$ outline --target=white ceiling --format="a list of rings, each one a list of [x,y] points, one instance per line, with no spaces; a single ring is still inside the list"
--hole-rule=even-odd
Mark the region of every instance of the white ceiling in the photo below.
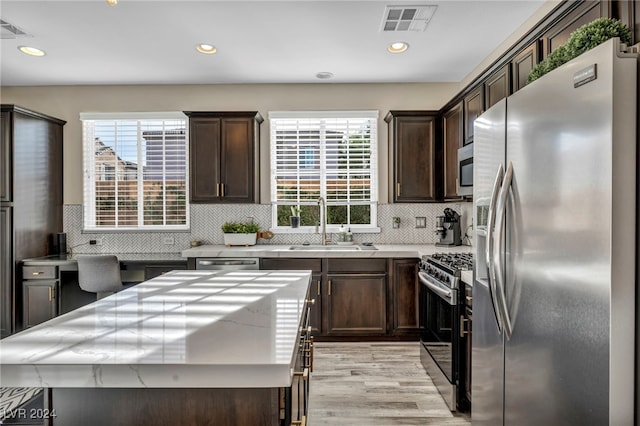
[[[185,1],[119,0],[118,6],[108,6],[104,0],[42,1],[20,0],[0,0],[0,17],[29,34],[27,38],[1,39],[0,83],[4,86],[98,84],[201,84],[224,83],[306,83],[326,81],[346,83],[459,82],[538,9],[545,0],[488,1],[480,0],[332,1],[328,0],[274,1]],[[425,31],[384,33],[380,30],[386,5],[425,5],[437,5],[437,10]],[[409,42],[410,49],[402,54],[392,54],[386,51],[387,44],[399,40]],[[29,45],[46,51],[45,57],[29,57],[17,51],[19,45]],[[205,56],[194,49],[199,42],[217,46],[217,54]],[[319,80],[315,74],[326,71],[334,73],[332,80]]]

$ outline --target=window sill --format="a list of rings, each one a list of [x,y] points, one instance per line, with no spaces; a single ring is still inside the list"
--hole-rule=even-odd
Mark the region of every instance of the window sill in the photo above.
[[[269,231],[280,234],[312,234],[321,233],[321,227],[318,227],[317,232],[315,227],[305,227],[293,228],[285,226],[283,227],[272,227]],[[351,227],[352,234],[377,233],[381,233],[381,228],[373,226],[367,227],[361,227],[357,228]],[[333,234],[339,232],[339,226],[327,226],[326,230],[327,234]]]
[[[122,234],[131,233],[189,233],[191,232],[190,228],[138,228],[134,229],[118,228],[100,228],[98,229],[82,229],[80,234],[95,234],[106,233],[113,234],[124,233]]]

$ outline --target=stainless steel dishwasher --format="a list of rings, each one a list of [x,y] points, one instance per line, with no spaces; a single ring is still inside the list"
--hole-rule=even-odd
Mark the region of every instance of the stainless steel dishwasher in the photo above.
[[[227,271],[240,270],[259,270],[259,258],[196,258],[196,270],[223,270]]]

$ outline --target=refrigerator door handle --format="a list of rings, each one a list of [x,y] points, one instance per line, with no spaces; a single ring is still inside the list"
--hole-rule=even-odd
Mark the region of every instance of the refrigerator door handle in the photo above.
[[[496,280],[496,272],[494,254],[494,228],[496,220],[496,204],[503,179],[504,173],[504,169],[502,164],[500,164],[496,176],[494,183],[491,197],[489,203],[487,221],[487,228],[485,254],[488,271],[489,291],[494,311],[496,316],[496,320],[499,332],[502,332],[504,328],[503,321],[500,310],[498,308]]]
[[[505,275],[504,266],[502,260],[505,253],[505,238],[507,198],[512,189],[513,171],[513,164],[510,162],[507,168],[498,199],[496,210],[496,231],[495,238],[497,241],[493,243],[494,263],[498,272],[496,275],[496,285],[497,289],[496,294],[498,309],[503,320],[504,331],[506,339],[510,339],[512,334],[512,322],[508,310],[506,299]]]

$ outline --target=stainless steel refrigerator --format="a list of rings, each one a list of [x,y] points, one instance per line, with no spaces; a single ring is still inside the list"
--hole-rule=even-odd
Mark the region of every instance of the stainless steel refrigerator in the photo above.
[[[634,348],[636,264],[636,141],[637,54],[622,53],[620,41],[614,38],[553,71],[489,109],[475,121],[474,160],[474,198],[475,260],[473,295],[472,423],[482,425],[631,425],[634,421]]]

